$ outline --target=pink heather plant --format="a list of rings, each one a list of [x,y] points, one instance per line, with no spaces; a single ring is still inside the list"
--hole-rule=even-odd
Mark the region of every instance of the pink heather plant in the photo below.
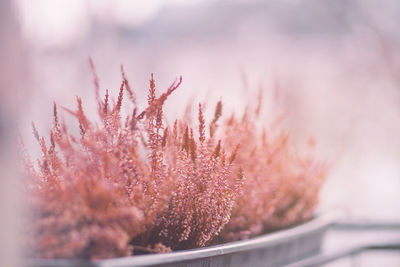
[[[31,258],[81,258],[98,259],[200,247],[216,242],[241,239],[267,231],[287,226],[309,219],[317,202],[318,191],[325,176],[326,168],[307,157],[301,157],[294,153],[289,145],[287,136],[281,134],[274,128],[259,134],[253,122],[260,110],[237,121],[233,115],[227,122],[217,125],[222,113],[221,101],[217,105],[213,120],[209,123],[207,132],[201,104],[198,110],[198,130],[194,131],[187,122],[188,114],[184,114],[183,121],[176,120],[172,128],[165,125],[163,117],[163,103],[180,85],[182,80],[173,83],[166,92],[157,97],[154,79],[151,75],[147,107],[139,113],[136,103],[136,99],[122,68],[122,81],[116,103],[111,105],[108,90],[102,101],[99,96],[99,82],[91,62],[101,125],[95,123],[85,115],[81,99],[77,98],[77,110],[64,109],[78,120],[80,136],[70,134],[65,123],[59,121],[55,103],[53,124],[48,146],[33,124],[33,133],[43,151],[36,168],[28,158],[22,145],[22,157],[26,172],[25,188],[28,219],[24,234],[26,238],[24,245]],[[133,106],[131,115],[120,118],[125,90]]]

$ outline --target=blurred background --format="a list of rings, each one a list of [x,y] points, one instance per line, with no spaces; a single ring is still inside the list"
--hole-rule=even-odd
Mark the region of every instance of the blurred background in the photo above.
[[[352,216],[392,220],[400,218],[400,37],[399,26],[400,2],[395,0],[246,0],[148,0],[144,1],[126,0],[107,1],[103,0],[2,0],[0,6],[0,66],[1,106],[7,113],[20,115],[22,132],[29,148],[34,141],[29,130],[31,120],[35,121],[41,134],[47,135],[51,125],[53,100],[62,106],[75,107],[75,95],[81,95],[86,103],[86,111],[94,110],[94,91],[88,61],[90,55],[94,60],[103,93],[108,88],[116,95],[121,81],[120,64],[124,64],[126,73],[137,95],[139,103],[145,104],[150,73],[154,72],[159,92],[165,89],[179,76],[183,75],[183,86],[167,101],[166,112],[171,118],[182,112],[188,100],[205,101],[211,105],[222,98],[226,114],[234,109],[240,113],[262,87],[266,101],[266,120],[284,110],[286,115],[282,125],[300,147],[313,135],[317,141],[317,154],[332,164],[330,174],[321,194],[320,210],[344,209]]]

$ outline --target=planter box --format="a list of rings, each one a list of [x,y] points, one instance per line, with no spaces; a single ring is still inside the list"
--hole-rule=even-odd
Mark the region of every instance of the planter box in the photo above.
[[[194,267],[245,266],[254,267],[261,266],[266,267],[282,266],[311,256],[320,252],[323,239],[325,232],[337,216],[333,214],[319,215],[307,222],[289,229],[281,230],[254,238],[205,248],[174,252],[170,253],[136,256],[103,260],[95,262],[72,260],[27,260],[24,266],[54,266],[58,267],[67,266],[119,267],[140,266],[184,267],[187,266]]]

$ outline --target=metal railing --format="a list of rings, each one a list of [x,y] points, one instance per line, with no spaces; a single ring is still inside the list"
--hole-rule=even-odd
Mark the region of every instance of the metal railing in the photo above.
[[[321,266],[344,258],[353,257],[364,252],[373,251],[399,251],[400,254],[400,239],[398,238],[394,240],[367,242],[361,244],[352,246],[332,252],[323,253],[307,258],[285,266],[286,267],[306,267]],[[361,220],[353,220],[347,219],[336,222],[331,225],[330,230],[341,231],[367,231],[371,230],[388,231],[400,231],[400,221],[386,222],[367,220],[359,221]]]

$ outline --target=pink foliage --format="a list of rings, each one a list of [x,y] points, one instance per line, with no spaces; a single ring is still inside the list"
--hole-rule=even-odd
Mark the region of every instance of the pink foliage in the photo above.
[[[48,146],[33,124],[33,133],[43,152],[35,168],[22,148],[23,161],[27,175],[26,184],[28,222],[25,228],[25,246],[31,257],[42,258],[83,258],[98,259],[200,247],[219,241],[236,240],[297,223],[309,219],[317,202],[318,193],[327,168],[308,157],[301,157],[294,153],[288,142],[288,137],[273,129],[259,133],[248,114],[238,121],[234,116],[219,126],[218,122],[222,114],[222,103],[218,101],[213,120],[206,126],[201,104],[198,110],[198,130],[194,131],[183,115],[183,121],[176,120],[173,126],[166,125],[163,116],[163,105],[167,98],[180,86],[182,78],[175,82],[161,95],[157,96],[154,78],[151,74],[147,107],[139,113],[136,103],[136,98],[122,67],[122,80],[117,99],[112,106],[108,90],[102,101],[99,95],[99,81],[92,63],[100,126],[86,116],[81,99],[77,98],[77,110],[63,109],[77,119],[80,136],[70,134],[65,123],[59,121],[56,104],[54,104],[54,119]],[[125,90],[133,106],[131,115],[121,118]]]

